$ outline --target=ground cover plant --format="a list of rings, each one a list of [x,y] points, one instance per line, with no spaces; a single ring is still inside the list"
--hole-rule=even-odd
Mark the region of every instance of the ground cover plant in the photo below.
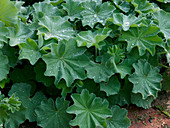
[[[168,0],[109,0],[46,0],[36,1],[30,0],[20,1],[0,0],[0,98],[0,128],[17,128],[26,121],[35,123],[42,128],[68,128],[76,126],[82,128],[126,128],[130,126],[130,121],[127,117],[127,109],[120,107],[133,104],[146,109],[150,107],[153,100],[158,97],[158,92],[162,90],[170,90],[166,83],[162,87],[163,74],[170,65],[170,17]]]

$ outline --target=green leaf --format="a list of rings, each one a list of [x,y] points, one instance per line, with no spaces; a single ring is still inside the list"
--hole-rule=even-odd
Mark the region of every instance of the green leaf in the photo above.
[[[51,4],[54,6],[56,6],[65,1],[63,0],[45,0],[43,1]]]
[[[0,128],[4,128],[2,127],[5,122],[9,117],[9,116],[6,110],[1,107],[2,102],[1,102],[4,98],[5,97],[2,93],[1,95],[1,90],[0,93]],[[2,125],[2,126],[1,127],[1,125]]]
[[[61,16],[63,15],[60,9],[57,8],[59,7],[55,7],[51,4],[49,3],[51,2],[45,3],[47,2],[41,2],[37,3],[34,3],[33,7],[35,11],[33,13],[33,23],[31,25],[31,29],[36,30],[41,26],[37,23],[39,23],[39,19],[40,19],[45,16]]]
[[[115,72],[120,74],[121,78],[121,79],[125,78],[126,75],[130,75],[131,73],[132,67],[130,61],[127,59],[124,60],[119,64],[114,67],[115,68]]]
[[[3,96],[1,93],[0,91],[0,124],[4,125],[5,128],[18,128],[19,125],[25,121],[25,109],[22,105],[21,107],[21,103],[18,98],[19,97],[15,97],[15,94],[12,94],[12,96],[8,98],[9,97],[4,98],[4,94]]]
[[[76,45],[76,41],[72,39],[68,41],[64,40],[59,42],[59,44],[52,44],[51,47],[51,53],[47,54],[42,57],[46,64],[47,64],[47,68],[45,74],[47,76],[55,76],[56,80],[55,81],[56,85],[62,78],[65,80],[68,87],[73,83],[75,79],[80,79],[82,80],[86,78],[86,75],[84,70],[84,66],[86,66],[89,62],[89,58],[88,60],[87,56],[83,53],[87,50],[83,48],[78,48]]]
[[[76,115],[75,119],[70,122],[70,125],[74,126],[78,125],[81,128],[94,128],[98,126],[100,126],[106,128],[106,119],[107,117],[111,117],[111,112],[108,107],[109,104],[108,103],[106,100],[102,101],[102,99],[98,97],[96,97],[93,93],[91,94],[86,90],[84,90],[80,93],[82,94],[72,94],[72,96],[71,96],[74,102],[74,104],[67,109],[67,112],[71,114],[76,114]]]
[[[129,51],[130,52],[132,48],[136,47],[137,45],[139,52],[140,56],[144,55],[146,50],[150,52],[152,56],[155,54],[155,46],[157,45],[161,46],[162,44],[162,39],[157,35],[159,31],[159,28],[154,26],[150,26],[148,27],[132,28],[131,28],[127,31],[123,31],[122,34],[122,36],[120,36],[119,41],[126,41],[128,43],[127,47],[127,51]]]
[[[129,30],[130,27],[135,27],[144,26],[144,24],[142,24],[142,22],[143,18],[139,16],[140,17],[134,17],[136,16],[132,15],[127,16],[121,13],[116,13],[118,14],[113,14],[113,18],[107,20],[110,21],[119,26],[122,26],[123,30],[125,31]]]
[[[20,124],[21,124],[26,120],[25,116],[25,112],[26,112],[24,107],[23,107],[19,109],[21,110],[14,113],[9,113],[9,117],[5,122],[4,126],[6,127],[4,128],[18,128]]]
[[[99,63],[95,63],[92,61],[91,60],[90,64],[85,67],[85,68],[87,72],[87,77],[91,79],[95,79],[93,80],[97,83],[101,83],[99,82],[106,81],[104,82],[108,81],[111,76],[115,73],[113,68],[111,67],[109,67],[106,65],[107,55],[104,55],[102,58],[102,62],[100,65]]]
[[[64,82],[66,81],[61,81],[55,86],[59,89],[62,89],[61,96],[62,94],[62,97],[66,98],[67,94],[67,93],[71,93],[74,86],[73,87],[71,86],[72,87],[67,87],[66,83]]]
[[[66,113],[66,109],[67,109],[69,105],[69,101],[67,101],[62,98],[57,98],[55,102],[51,99],[46,100],[41,102],[41,106],[40,104],[37,109],[35,111],[37,115],[37,119],[38,125],[44,128],[70,128],[69,123],[69,122],[72,118],[72,116]]]
[[[31,22],[27,20],[31,17],[30,16],[33,12],[33,8],[30,6],[24,6],[25,1],[24,3],[24,1],[16,1],[14,2],[16,7],[17,7],[18,11],[18,18],[20,19],[25,23]]]
[[[80,3],[79,5],[79,1],[67,0],[65,1],[67,2],[62,4],[64,10],[66,10],[68,14],[66,17],[68,18],[66,19],[71,19],[69,20],[74,21],[76,18],[81,19],[81,15],[80,14],[84,9]]]
[[[4,99],[5,96],[4,95],[3,93],[2,95],[0,90],[0,101]]]
[[[7,78],[7,74],[9,73],[9,68],[10,70],[8,63],[8,59],[6,55],[3,55],[2,51],[0,49],[0,81],[2,81],[2,80]]]
[[[74,33],[73,28],[72,28],[70,23],[63,18],[62,18],[58,16],[44,16],[43,18],[39,19],[39,25],[43,26],[42,27],[38,29],[38,35],[42,34],[45,35],[45,40],[47,40],[53,38],[60,41],[61,40],[65,39],[68,40],[71,38],[73,38]]]
[[[0,108],[0,125],[2,123],[3,125],[6,121],[7,119],[8,121],[9,116],[7,112],[8,111],[3,110],[5,109]],[[3,127],[2,126],[2,128],[3,128]]]
[[[107,100],[109,101],[109,105],[112,106],[118,104],[121,106],[123,106],[127,104],[128,106],[131,102],[131,98],[130,95],[132,88],[130,84],[128,84],[130,83],[126,84],[122,87],[124,88],[121,88],[118,94],[114,95],[108,97]]]
[[[3,42],[7,43],[7,41],[8,41],[6,37],[8,33],[8,29],[5,27],[4,23],[0,21],[0,31],[1,29],[0,34],[0,48],[2,48],[4,44],[3,43]]]
[[[118,8],[126,13],[129,12],[130,8],[130,4],[125,0],[112,0],[116,6]]]
[[[116,105],[111,108],[112,113],[112,117],[107,119],[107,128],[126,128],[130,127],[130,123],[131,125],[130,121],[127,116],[127,110],[123,108],[121,108]]]
[[[15,1],[14,4],[18,11],[18,15],[23,14],[21,13],[26,13],[26,11],[27,11],[25,7],[23,7],[23,6],[25,2],[23,1]]]
[[[116,44],[118,45],[112,45],[112,47],[109,47],[107,53],[108,53],[110,58],[109,59],[111,62],[112,60],[112,63],[118,64],[119,62],[125,58],[125,54],[124,56],[125,52],[125,46],[121,44]]]
[[[60,16],[61,14],[61,13],[57,7],[55,7],[51,4],[43,2],[38,2],[40,3],[35,3],[33,6],[33,7],[35,11],[34,18],[36,18],[38,21],[38,19],[43,17],[44,16]]]
[[[28,59],[33,66],[38,60],[41,56],[40,50],[38,46],[37,47],[37,43],[33,40],[29,38],[28,38],[26,42],[27,43],[24,43],[20,44],[21,49],[20,52],[19,59]]]
[[[39,61],[34,68],[34,72],[36,73],[36,79],[38,82],[42,82],[46,87],[48,87],[54,84],[54,78],[52,77],[45,76],[44,73],[46,69],[46,66],[44,62],[40,61]]]
[[[91,2],[87,2],[83,3],[83,7],[86,9],[82,11],[81,14],[83,18],[82,21],[83,26],[89,25],[92,29],[97,22],[103,24],[101,25],[105,25],[106,21],[111,15],[115,9],[115,7],[106,2],[102,4],[97,5],[97,3],[96,3],[92,1]]]
[[[143,99],[141,94],[139,93],[136,94],[132,93],[131,96],[131,100],[132,104],[134,104],[138,106],[139,107],[141,107],[147,109],[151,107],[151,104],[154,99],[152,96],[150,96],[145,99]]]
[[[81,93],[83,89],[87,89],[89,92],[90,93],[94,93],[97,97],[101,97],[105,98],[105,93],[102,91],[100,91],[100,86],[93,81],[95,80],[87,79],[85,81],[81,81],[79,82],[75,85],[77,89],[76,90],[77,93]]]
[[[14,68],[17,64],[18,62],[18,54],[19,50],[14,47],[10,47],[9,45],[4,45],[2,50],[3,54],[7,56],[9,61],[9,63],[8,63],[10,67]]]
[[[166,73],[165,71],[163,74],[163,77],[162,90],[170,91],[170,81],[169,83],[170,79],[170,74],[168,73],[168,69]]]
[[[137,47],[136,47],[132,49],[131,52],[127,54],[127,57],[130,63],[132,64],[137,62],[137,59],[138,61],[141,57],[139,54]],[[151,55],[151,57],[152,57],[152,56]]]
[[[111,47],[113,48],[109,47],[107,54],[108,52],[109,56],[108,54],[109,58],[107,62],[106,63],[107,66],[109,67],[113,67],[114,71],[114,72],[119,73],[120,73],[121,79],[123,79],[126,75],[131,74],[131,70],[132,68],[131,63],[129,59],[124,59],[125,57],[125,51],[124,46],[114,45]],[[122,47],[124,48],[121,48]]]
[[[111,31],[111,29],[107,28],[102,28],[104,29],[100,29],[94,32],[90,31],[91,30],[87,31],[83,31],[78,34],[76,38],[77,43],[79,47],[82,46],[87,46],[87,48],[92,47],[90,46],[95,46],[96,48],[101,49],[100,43],[106,38],[108,37]]]
[[[20,102],[18,97],[15,97],[15,94],[12,94],[12,96],[8,98],[3,98],[5,99],[1,100],[0,107],[11,112],[11,113],[15,113],[15,112],[20,110],[21,102],[21,100]]]
[[[142,99],[146,99],[149,96],[153,96],[155,99],[157,96],[157,92],[161,90],[161,82],[162,78],[160,74],[159,75],[159,71],[158,68],[152,66],[147,62],[143,60],[139,60],[138,63],[133,64],[133,66],[135,70],[135,71],[131,76],[130,74],[129,81],[132,82],[134,84],[132,92],[135,93],[141,93],[142,97]]]
[[[169,65],[170,67],[170,53],[168,53],[166,54],[167,62]]]
[[[153,12],[153,8],[151,3],[150,3],[146,0],[133,0],[131,3],[134,5],[135,9],[135,11],[139,13],[140,14],[146,14],[150,12]]]
[[[5,78],[4,80],[0,81],[0,88],[3,88],[1,89],[5,88],[6,80]]]
[[[158,11],[153,13],[154,20],[155,19],[159,21],[158,25],[160,29],[160,30],[164,35],[166,39],[170,39],[170,22],[169,21],[170,17],[170,13],[166,12],[162,10],[160,10]]]
[[[36,121],[36,115],[34,111],[37,106],[40,105],[41,101],[46,99],[46,98],[43,93],[39,92],[38,92],[33,96],[30,95],[31,87],[29,84],[21,83],[16,83],[18,84],[14,84],[11,89],[9,93],[10,97],[14,92],[16,96],[19,97],[20,101],[21,100],[23,106],[27,108],[26,109],[25,115],[28,120],[29,118],[29,121],[34,122],[32,121]],[[29,97],[31,96],[32,98]]]
[[[94,2],[97,4],[102,4],[102,0],[72,0],[76,2],[83,3],[84,1],[84,3],[93,1]]]
[[[170,0],[157,0],[157,1],[165,3],[170,3]]]
[[[0,10],[1,8],[0,13],[0,21],[3,21],[5,24],[6,25],[8,26],[16,23],[17,21],[17,9],[14,5],[10,0],[0,0]]]
[[[25,43],[27,38],[28,38],[32,35],[32,31],[29,29],[28,25],[27,25],[22,22],[18,20],[18,23],[14,26],[16,27],[10,27],[9,29],[9,33],[8,38],[10,39],[9,41],[9,45],[11,46],[15,46],[22,43]]]
[[[118,93],[120,89],[120,82],[119,82],[117,77],[116,76],[112,76],[107,83],[100,83],[100,90],[105,92],[107,95],[108,96],[118,94]]]
[[[0,42],[0,47],[1,49],[4,45],[4,44],[1,40]]]

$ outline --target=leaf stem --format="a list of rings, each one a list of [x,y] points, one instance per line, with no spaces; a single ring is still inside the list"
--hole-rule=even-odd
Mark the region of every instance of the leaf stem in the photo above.
[[[163,65],[159,63],[159,65],[165,68],[170,69],[170,67]]]
[[[170,114],[162,109],[162,106],[156,106],[157,110],[158,109],[164,114],[169,117],[170,117]]]
[[[168,52],[166,51],[162,52],[158,52],[157,54],[166,54]]]
[[[95,46],[95,57],[97,57],[97,48]]]

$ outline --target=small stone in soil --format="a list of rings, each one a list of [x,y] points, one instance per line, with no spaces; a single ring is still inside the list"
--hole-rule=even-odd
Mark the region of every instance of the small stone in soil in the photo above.
[[[152,122],[152,118],[150,116],[149,121],[151,124]]]
[[[138,117],[138,120],[143,120],[143,118],[142,117]]]

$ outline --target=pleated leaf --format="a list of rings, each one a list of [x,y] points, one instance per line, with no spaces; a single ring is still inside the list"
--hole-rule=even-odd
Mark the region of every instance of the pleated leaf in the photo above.
[[[150,52],[152,56],[153,55],[155,54],[155,49],[156,45],[157,45],[161,46],[162,44],[162,39],[157,35],[160,30],[158,27],[154,26],[150,26],[148,27],[131,28],[127,31],[123,31],[122,34],[122,36],[120,36],[119,41],[126,41],[127,43],[127,51],[131,51],[131,49],[137,46],[139,51],[139,55],[141,56],[144,55],[146,50]]]
[[[106,2],[102,4],[97,5],[97,3],[92,1],[91,2],[87,2],[83,3],[83,8],[84,6],[85,10],[83,10],[81,14],[83,18],[82,21],[83,26],[89,25],[92,29],[96,23],[102,23],[100,24],[105,25],[106,21],[111,15],[115,9],[115,7]]]
[[[62,78],[66,81],[67,86],[71,86],[75,79],[85,79],[86,77],[84,66],[86,66],[89,62],[87,56],[83,53],[87,50],[83,48],[78,48],[76,45],[76,41],[73,39],[72,39],[68,41],[64,40],[60,42],[58,43],[60,44],[52,44],[51,51],[51,52],[47,54],[42,57],[45,62],[47,66],[45,73],[46,76],[55,76],[55,81],[56,85]]]
[[[70,128],[69,123],[72,118],[72,115],[71,115],[67,113],[66,114],[66,110],[69,105],[69,101],[67,101],[62,98],[57,98],[55,102],[51,99],[46,100],[41,102],[41,104],[39,105],[35,111],[37,115],[37,119],[38,125],[44,128]]]
[[[75,114],[76,115],[75,119],[70,122],[70,125],[74,126],[78,125],[81,128],[94,128],[98,126],[101,127],[107,128],[106,123],[106,118],[111,117],[111,112],[109,108],[108,107],[109,104],[108,103],[105,99],[104,101],[100,98],[95,96],[93,93],[89,94],[90,93],[86,90],[84,90],[80,93],[82,94],[72,94],[72,96],[71,96],[74,102],[74,104],[67,109],[67,112],[71,114]]]
[[[72,28],[70,23],[63,18],[62,18],[59,16],[44,16],[43,18],[39,19],[39,25],[43,26],[42,27],[38,29],[38,35],[43,34],[45,36],[45,40],[47,40],[53,38],[59,41],[64,39],[68,40],[72,38],[73,38],[74,33],[73,28]]]
[[[9,93],[9,95],[12,95],[14,93],[18,98],[19,96],[20,101],[21,101],[23,106],[26,108],[26,112],[24,113],[26,117],[26,119],[27,119],[31,122],[36,121],[36,115],[34,111],[35,111],[35,109],[39,104],[40,106],[41,101],[46,99],[46,98],[42,92],[38,92],[31,98],[30,99],[31,93],[30,95],[31,87],[29,84],[21,83],[17,83],[13,85]]]
[[[140,93],[142,95],[142,99],[146,99],[149,96],[153,96],[154,98],[154,100],[157,96],[158,91],[162,90],[161,89],[161,82],[162,78],[160,74],[159,75],[159,71],[158,68],[154,67],[148,63],[149,62],[143,60],[139,60],[138,63],[133,64],[133,66],[135,70],[135,71],[131,76],[130,74],[129,81],[133,83],[133,88],[132,92],[136,94],[136,93]]]

